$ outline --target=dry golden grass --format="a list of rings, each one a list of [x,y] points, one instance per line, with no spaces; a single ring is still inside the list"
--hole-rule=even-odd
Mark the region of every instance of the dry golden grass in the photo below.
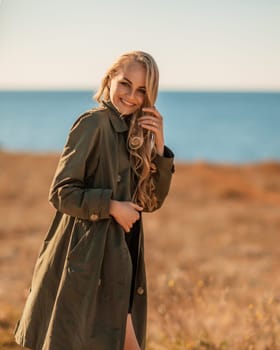
[[[145,214],[145,248],[149,295],[147,350],[275,350],[280,349],[280,247],[279,243],[280,215],[280,164],[273,162],[240,166],[211,164],[198,162],[190,164],[177,164],[169,197],[161,210],[151,214]],[[12,330],[24,304],[39,247],[54,213],[47,201],[48,190],[57,162],[57,155],[43,155],[16,154],[1,152],[0,157],[0,167],[5,170],[0,174],[0,217],[1,221],[0,236],[0,349],[20,349],[13,341]]]

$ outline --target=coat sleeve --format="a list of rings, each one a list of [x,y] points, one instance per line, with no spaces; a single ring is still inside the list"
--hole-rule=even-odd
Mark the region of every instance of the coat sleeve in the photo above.
[[[157,168],[157,170],[154,175],[154,181],[156,194],[158,201],[158,206],[152,211],[159,209],[162,205],[169,191],[172,175],[175,171],[174,160],[174,153],[166,146],[164,146],[164,151],[163,156],[157,155],[153,161]],[[149,211],[145,207],[143,211]]]
[[[109,206],[112,193],[112,189],[94,188],[90,188],[86,186],[86,178],[87,162],[89,159],[97,165],[100,149],[100,138],[102,126],[101,119],[97,117],[91,116],[84,114],[75,122],[71,129],[59,160],[58,164],[49,192],[49,200],[56,209],[61,212],[76,217],[89,220],[94,220],[109,218]]]

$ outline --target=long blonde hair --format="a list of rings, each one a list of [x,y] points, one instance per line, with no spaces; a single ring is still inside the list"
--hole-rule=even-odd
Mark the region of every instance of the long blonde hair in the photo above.
[[[152,133],[139,126],[136,121],[139,116],[143,114],[142,110],[138,110],[132,115],[128,134],[127,143],[131,158],[133,171],[136,178],[135,191],[131,199],[148,210],[153,210],[157,205],[157,198],[155,192],[155,187],[152,174],[156,171],[156,167],[152,160],[157,156]],[[107,71],[103,78],[100,86],[97,92],[94,96],[95,100],[100,103],[104,100],[108,101],[110,97],[109,83],[111,78],[121,69],[123,65],[129,62],[134,61],[141,63],[146,68],[146,92],[144,102],[142,107],[149,107],[154,106],[158,94],[159,76],[158,66],[151,55],[142,51],[131,51],[125,53],[118,58]]]

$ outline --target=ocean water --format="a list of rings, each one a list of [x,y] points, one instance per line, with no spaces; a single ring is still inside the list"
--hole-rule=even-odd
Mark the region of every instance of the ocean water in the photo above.
[[[280,160],[280,93],[260,92],[190,92],[160,91],[156,106],[164,117],[165,142],[174,152],[178,161],[191,161],[202,160],[215,163],[240,163],[255,162],[265,160]],[[61,152],[68,133],[73,123],[80,114],[96,105],[92,98],[93,91],[0,91],[0,149],[15,151],[50,152]]]

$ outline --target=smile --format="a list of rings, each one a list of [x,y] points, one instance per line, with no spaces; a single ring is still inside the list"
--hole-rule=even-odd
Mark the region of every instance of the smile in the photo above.
[[[129,102],[121,98],[120,97],[121,102],[126,105],[130,107],[134,106],[135,104]]]

